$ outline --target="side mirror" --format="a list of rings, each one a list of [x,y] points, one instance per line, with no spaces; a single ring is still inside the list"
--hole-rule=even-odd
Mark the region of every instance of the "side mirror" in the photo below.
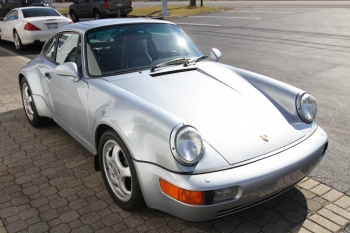
[[[222,54],[221,53],[218,49],[214,48],[212,48],[210,52],[210,56],[211,60],[216,62],[220,59]]]
[[[76,63],[72,62],[67,62],[59,65],[55,68],[55,73],[58,75],[63,76],[67,76],[75,78],[72,80],[75,82],[79,81],[80,78],[79,75]]]

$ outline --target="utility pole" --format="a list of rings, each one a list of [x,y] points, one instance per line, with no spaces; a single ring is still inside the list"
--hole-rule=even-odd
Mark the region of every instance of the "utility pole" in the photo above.
[[[162,10],[159,15],[164,17],[165,16],[169,16],[170,14],[167,9],[167,0],[162,0]]]

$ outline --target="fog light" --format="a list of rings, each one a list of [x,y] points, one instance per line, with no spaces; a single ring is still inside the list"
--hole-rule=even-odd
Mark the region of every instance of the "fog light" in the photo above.
[[[232,187],[231,187],[215,190],[214,191],[213,202],[219,202],[228,200],[232,200],[233,199],[237,196],[238,192],[238,187],[236,186]]]

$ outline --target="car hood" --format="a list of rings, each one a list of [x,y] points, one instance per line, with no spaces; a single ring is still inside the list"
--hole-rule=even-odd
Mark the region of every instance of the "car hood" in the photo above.
[[[269,100],[244,79],[231,71],[212,62],[201,62],[193,69],[168,72],[131,76],[123,79],[108,77],[107,80],[164,109],[183,119],[187,123],[193,125],[201,134],[203,139],[217,151],[231,164],[241,162],[268,153],[285,146],[301,138],[306,135],[297,126],[289,122]],[[262,140],[265,134],[268,140]]]

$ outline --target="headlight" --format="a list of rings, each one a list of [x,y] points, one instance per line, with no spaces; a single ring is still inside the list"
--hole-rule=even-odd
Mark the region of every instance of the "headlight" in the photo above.
[[[297,98],[297,109],[298,113],[302,120],[306,122],[306,123],[310,123],[315,119],[317,112],[317,104],[315,98],[309,94],[305,92],[306,93],[299,94]]]
[[[173,131],[171,137],[171,149],[173,154],[177,161],[183,165],[188,166],[193,165],[199,161],[202,156],[203,152],[203,144],[201,136],[198,131],[194,128],[187,125],[181,124],[176,126]]]

